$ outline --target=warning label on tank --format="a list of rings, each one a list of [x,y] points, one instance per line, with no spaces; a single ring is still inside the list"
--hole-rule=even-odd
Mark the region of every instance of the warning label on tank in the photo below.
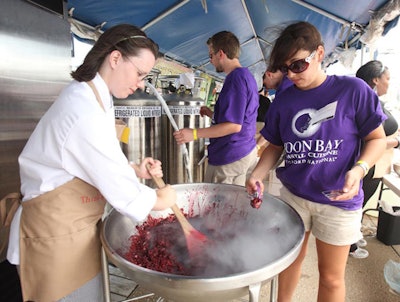
[[[199,115],[200,113],[200,108],[202,107],[196,106],[197,107],[191,106],[168,106],[169,109],[172,115]],[[165,112],[163,109],[163,114],[165,114]]]
[[[162,113],[161,106],[115,106],[114,109],[116,118],[120,118],[139,117],[149,118],[154,117],[160,117]]]

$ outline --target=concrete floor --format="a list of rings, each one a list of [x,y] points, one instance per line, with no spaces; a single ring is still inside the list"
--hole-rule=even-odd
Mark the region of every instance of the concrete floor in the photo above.
[[[400,296],[390,291],[390,288],[385,281],[383,273],[384,264],[390,259],[400,263],[400,245],[388,246],[381,242],[374,236],[365,236],[367,243],[366,249],[369,251],[369,257],[364,259],[357,259],[349,257],[346,272],[346,302],[400,302]],[[150,293],[122,274],[119,269],[110,266],[110,274],[111,302],[123,301],[170,302]],[[318,281],[317,258],[314,238],[310,236],[308,254],[304,263],[301,278],[292,302],[305,302],[316,301],[317,297]],[[367,226],[377,227],[377,212],[372,211],[364,216],[363,224]],[[400,205],[400,197],[389,191],[384,191],[382,198],[389,201],[394,205]],[[270,283],[266,283],[262,288],[259,301],[264,302],[270,301]],[[279,182],[272,175],[268,184],[268,191],[272,194],[277,193],[279,188]],[[375,200],[366,206],[374,209],[376,206],[377,194],[371,199]],[[231,302],[244,302],[249,301],[249,297],[247,296]],[[363,235],[372,235],[368,228]]]

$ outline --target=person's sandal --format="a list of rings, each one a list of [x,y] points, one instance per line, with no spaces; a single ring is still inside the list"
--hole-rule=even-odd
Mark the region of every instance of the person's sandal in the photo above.
[[[367,250],[360,248],[358,248],[354,251],[349,253],[350,256],[354,258],[361,259],[367,258],[369,256],[369,252]]]
[[[363,247],[367,246],[367,242],[366,240],[362,238],[363,239],[361,239],[356,243],[358,247]]]
[[[363,225],[361,229],[361,231],[364,237],[374,237],[376,236],[377,228],[373,226],[367,226]]]

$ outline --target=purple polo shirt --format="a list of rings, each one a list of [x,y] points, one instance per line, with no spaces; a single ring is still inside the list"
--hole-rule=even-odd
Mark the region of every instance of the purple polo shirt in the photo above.
[[[239,160],[249,154],[255,147],[256,143],[255,139],[256,127],[257,111],[259,104],[259,98],[257,84],[253,76],[247,68],[237,68],[227,75],[224,84],[214,108],[214,113],[212,121],[212,125],[218,124],[226,122],[230,122],[243,125],[240,132],[216,138],[210,138],[210,144],[208,147],[208,153],[209,163],[216,166],[228,164]]]

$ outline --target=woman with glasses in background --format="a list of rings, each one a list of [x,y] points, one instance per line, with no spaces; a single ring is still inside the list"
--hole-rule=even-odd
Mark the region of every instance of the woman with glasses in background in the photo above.
[[[310,232],[316,237],[319,275],[318,302],[345,301],[345,269],[350,245],[363,237],[360,231],[363,197],[361,186],[363,178],[382,154],[386,145],[382,123],[386,118],[382,111],[377,95],[361,80],[354,77],[336,76],[327,76],[320,66],[324,56],[324,46],[320,33],[312,24],[305,22],[298,22],[287,27],[277,39],[270,56],[270,65],[272,69],[280,69],[294,84],[281,92],[268,109],[265,126],[260,132],[269,143],[247,182],[247,191],[252,194],[257,188],[257,182],[263,187],[263,180],[284,151],[284,165],[276,169],[276,173],[283,185],[279,196],[298,212],[305,224],[305,238],[300,253],[295,261],[279,275],[278,302],[291,301],[301,275],[301,267],[306,254]]]
[[[382,157],[371,168],[363,180],[363,189],[364,195],[363,208],[376,191],[384,175],[390,173],[392,164],[393,154],[393,148],[399,148],[400,142],[400,138],[398,130],[398,123],[389,110],[385,109],[385,105],[381,100],[381,106],[387,118],[384,122],[383,125],[386,137],[386,149]],[[388,67],[384,66],[379,60],[373,60],[368,62],[359,68],[356,73],[356,77],[363,79],[376,93],[380,97],[387,94],[390,81],[390,73]],[[350,250],[350,256],[357,258],[365,258],[369,255],[368,251],[362,248],[362,247],[366,246],[366,241],[363,239],[351,245]]]
[[[144,220],[151,210],[162,210],[174,205],[176,197],[175,190],[170,186],[155,190],[140,183],[138,177],[150,179],[152,175],[162,177],[161,162],[148,157],[139,165],[129,163],[120,146],[115,125],[113,96],[122,100],[144,86],[144,78],[152,69],[158,56],[158,45],[146,36],[144,32],[135,26],[122,24],[109,29],[102,34],[87,55],[83,63],[71,74],[74,80],[61,93],[39,122],[19,157],[22,203],[12,222],[8,255],[8,260],[19,268],[24,301],[103,301],[101,270],[101,245],[97,226],[103,214],[106,201],[123,214],[136,221]],[[150,173],[146,168],[147,164],[151,166]]]

